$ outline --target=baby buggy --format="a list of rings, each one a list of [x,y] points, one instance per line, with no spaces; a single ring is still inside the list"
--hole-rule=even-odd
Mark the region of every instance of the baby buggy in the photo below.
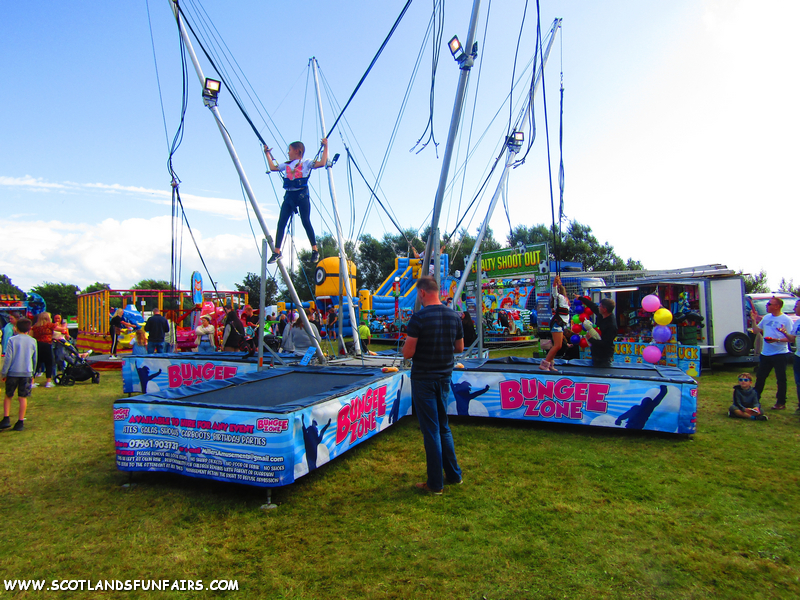
[[[53,381],[58,385],[72,386],[77,381],[86,381],[91,379],[92,383],[99,384],[100,378],[100,374],[91,367],[72,344],[65,340],[55,340],[54,345],[56,364],[64,363],[65,365],[63,372],[56,375]]]

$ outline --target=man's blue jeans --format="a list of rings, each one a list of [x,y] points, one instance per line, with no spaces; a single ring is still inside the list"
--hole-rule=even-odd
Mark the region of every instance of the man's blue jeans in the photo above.
[[[152,342],[148,341],[147,348],[147,353],[150,354],[160,353],[164,353],[164,342]]]
[[[210,342],[205,341],[201,341],[198,346],[197,353],[212,353],[216,351],[215,346]]]
[[[794,358],[793,368],[794,372],[794,376],[797,390],[798,404],[798,409],[800,409],[800,357],[796,353],[793,358]]]
[[[775,370],[777,386],[776,401],[776,405],[785,405],[787,394],[787,385],[786,372],[787,362],[791,356],[789,353],[784,353],[772,355],[764,355],[762,351],[759,361],[756,377],[756,382],[754,387],[759,396],[759,399],[763,402],[762,394],[766,383],[766,380],[773,369]]]
[[[446,399],[449,391],[450,377],[438,380],[424,380],[412,379],[411,384],[413,402],[423,436],[427,462],[427,486],[434,491],[442,490],[444,485],[443,471],[449,482],[456,483],[461,481],[462,475],[457,460],[451,431],[449,427],[446,406]]]

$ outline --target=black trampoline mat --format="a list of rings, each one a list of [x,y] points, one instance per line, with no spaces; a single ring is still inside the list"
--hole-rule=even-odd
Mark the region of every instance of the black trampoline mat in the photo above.
[[[363,381],[365,386],[374,376],[359,374],[348,374],[301,372],[292,372],[283,375],[206,392],[180,399],[181,403],[199,403],[211,405],[232,406],[274,407],[286,404],[296,404],[308,397],[308,405],[318,401],[315,396],[329,391],[332,397],[339,389],[353,387],[356,382]]]

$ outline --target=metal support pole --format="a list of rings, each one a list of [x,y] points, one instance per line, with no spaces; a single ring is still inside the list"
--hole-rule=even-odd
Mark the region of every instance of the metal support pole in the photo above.
[[[478,358],[483,358],[483,329],[484,323],[483,314],[482,291],[482,271],[481,254],[480,250],[477,254],[476,305],[476,309],[478,324]]]
[[[467,278],[488,228],[493,213],[501,193],[505,193],[509,172],[516,159],[517,149],[507,146],[507,157],[504,170],[491,201],[485,218],[478,233],[473,249],[465,264],[465,268],[454,297],[459,297],[463,290]],[[552,25],[548,45],[543,53],[541,65],[534,75],[534,85],[522,121],[522,130],[524,133],[528,120],[528,114],[532,108],[532,103],[541,81],[542,74],[555,39],[555,34],[561,23],[561,19],[556,19]]]
[[[423,268],[427,270],[432,256],[434,260],[434,277],[438,285],[441,281],[440,262],[439,221],[454,147],[466,92],[466,86],[471,68],[475,62],[471,53],[474,42],[480,4],[480,0],[474,0],[466,44],[463,49],[467,55],[460,66],[461,70],[445,149],[440,177],[435,199],[430,231],[423,262]],[[418,298],[414,308],[419,309],[420,302]]]
[[[339,213],[331,165],[327,163],[326,168],[330,190],[340,257],[339,270],[340,285],[344,285],[345,291],[349,304],[349,311],[355,355],[360,357],[361,351],[358,334],[358,322],[355,312],[354,303],[350,283],[350,268],[345,251],[344,240]],[[326,132],[318,74],[318,64],[316,58],[311,58],[313,68],[315,87],[317,97],[320,122],[322,130]],[[340,315],[340,324],[342,320]]]
[[[265,313],[266,308],[265,304],[267,264],[267,252],[268,248],[266,239],[262,240],[261,265],[260,293],[259,310],[259,318],[258,333],[256,337],[256,341],[258,346],[258,371],[263,370],[263,346],[264,342],[266,318]]]
[[[265,222],[254,193],[225,126],[215,103],[207,103],[214,117],[249,200],[271,251],[275,253],[275,247],[273,239]],[[168,0],[179,27],[180,33],[198,76],[201,86],[205,86],[205,77],[194,50],[188,34],[182,22],[174,0]],[[300,315],[304,328],[316,350],[317,356],[322,364],[326,364],[326,359],[318,340],[313,334],[313,330],[304,311],[300,310]],[[277,263],[284,281],[295,305],[301,306],[301,302],[282,260],[280,258]]]

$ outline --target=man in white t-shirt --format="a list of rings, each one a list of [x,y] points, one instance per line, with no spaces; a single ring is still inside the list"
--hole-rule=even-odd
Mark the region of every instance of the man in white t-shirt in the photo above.
[[[783,302],[780,298],[772,297],[767,304],[767,313],[757,325],[755,308],[751,314],[754,333],[762,333],[764,340],[764,346],[761,353],[756,378],[755,389],[760,399],[769,373],[774,369],[776,374],[777,384],[776,404],[771,408],[776,411],[785,409],[787,387],[786,376],[786,367],[790,357],[787,333],[792,327],[792,320],[782,312]]]
[[[785,333],[790,342],[795,344],[796,351],[793,360],[793,367],[798,399],[798,408],[796,412],[800,413],[800,343],[798,343],[796,338],[800,335],[800,318],[793,323],[792,329],[782,332]],[[795,315],[800,316],[800,300],[798,300],[794,306]]]

